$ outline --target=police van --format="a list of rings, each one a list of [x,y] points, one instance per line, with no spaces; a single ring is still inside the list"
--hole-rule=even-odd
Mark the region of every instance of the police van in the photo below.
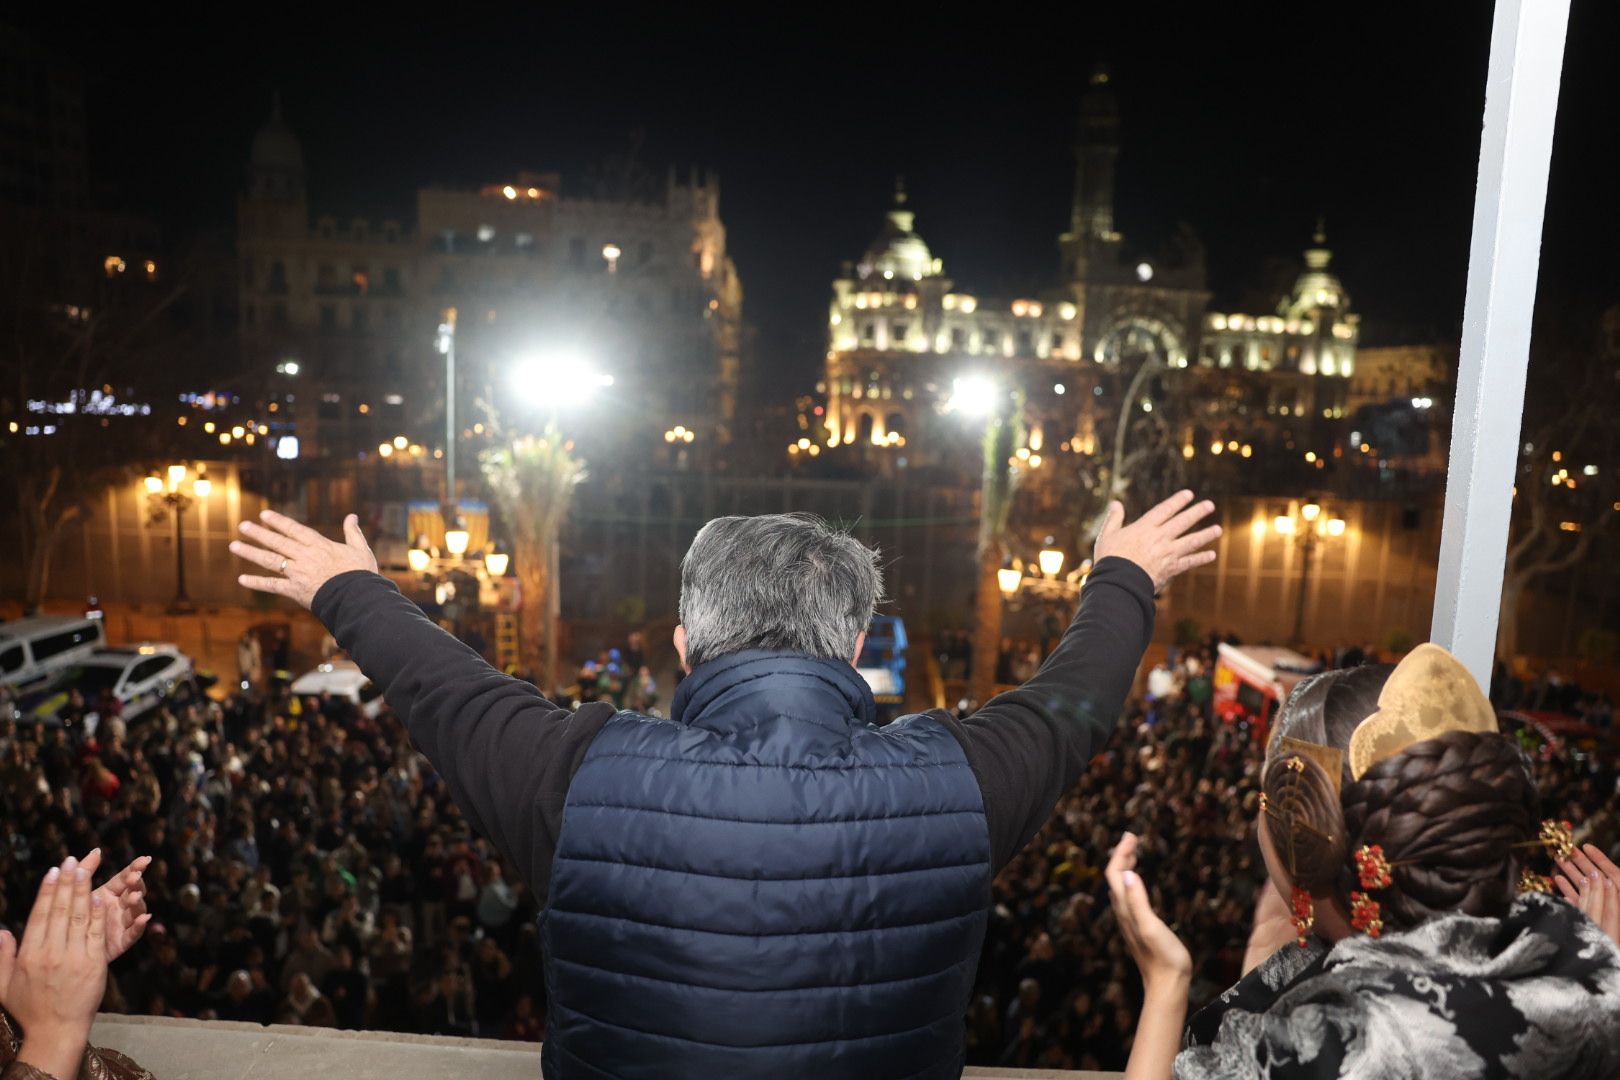
[[[0,685],[22,692],[44,682],[46,678],[87,658],[106,643],[102,619],[82,616],[37,616],[0,624]]]

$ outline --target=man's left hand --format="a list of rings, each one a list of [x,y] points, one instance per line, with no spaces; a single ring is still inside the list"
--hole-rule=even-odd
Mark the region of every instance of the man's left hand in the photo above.
[[[311,608],[316,595],[326,582],[344,573],[360,570],[376,573],[379,565],[360,530],[357,517],[351,513],[344,521],[344,542],[329,540],[316,531],[288,517],[270,510],[260,513],[262,524],[246,521],[240,524],[241,532],[253,542],[233,541],[230,546],[233,553],[281,576],[240,575],[239,582],[245,587],[290,598],[305,608]]]

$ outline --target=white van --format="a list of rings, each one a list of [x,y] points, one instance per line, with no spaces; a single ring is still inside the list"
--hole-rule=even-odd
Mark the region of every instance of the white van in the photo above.
[[[17,688],[24,688],[85,659],[106,643],[102,619],[77,616],[38,616],[0,624],[0,685]]]
[[[333,660],[321,664],[315,669],[302,675],[290,685],[290,693],[300,696],[326,696],[344,699],[358,706],[365,716],[375,719],[385,704],[382,693],[360,670],[354,662],[349,660]]]

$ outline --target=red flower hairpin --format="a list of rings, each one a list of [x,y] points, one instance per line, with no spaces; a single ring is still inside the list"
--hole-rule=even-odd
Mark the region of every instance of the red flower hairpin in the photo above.
[[[1381,917],[1381,905],[1364,892],[1350,892],[1352,917],[1351,924],[1354,929],[1362,932],[1373,938],[1380,936],[1384,923]]]
[[[1381,845],[1374,844],[1361,846],[1353,855],[1361,887],[1365,890],[1384,888],[1392,884],[1391,865],[1386,859]]]

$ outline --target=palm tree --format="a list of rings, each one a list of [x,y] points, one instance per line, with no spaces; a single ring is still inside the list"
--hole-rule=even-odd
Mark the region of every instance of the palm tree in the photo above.
[[[557,690],[557,648],[559,600],[558,563],[559,536],[570,507],[574,489],[585,477],[584,463],[572,453],[572,443],[564,439],[554,424],[549,424],[541,435],[521,435],[502,441],[481,456],[480,463],[493,500],[512,539],[514,568],[521,588],[520,619],[520,648],[525,668],[539,672],[544,693]]]
[[[1022,441],[1022,393],[1009,395],[988,421],[983,440],[983,470],[977,550],[978,561],[970,697],[981,706],[993,693],[1001,633],[1003,600],[997,576],[1007,555],[1007,530],[1019,473],[1010,463],[1017,445]]]

